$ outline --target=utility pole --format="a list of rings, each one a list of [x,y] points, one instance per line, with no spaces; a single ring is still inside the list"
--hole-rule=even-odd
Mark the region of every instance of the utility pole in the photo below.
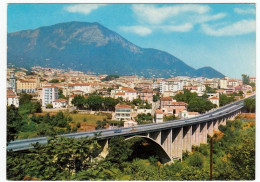
[[[213,149],[213,140],[211,136],[210,141],[210,181],[212,181],[212,177],[213,163],[212,157]]]

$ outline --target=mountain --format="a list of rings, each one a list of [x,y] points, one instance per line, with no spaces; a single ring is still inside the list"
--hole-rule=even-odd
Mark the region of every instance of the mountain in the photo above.
[[[189,66],[179,59],[166,52],[154,49],[146,48],[142,48],[135,45],[122,37],[118,34],[97,23],[77,22],[67,22],[38,28],[33,30],[25,30],[8,34],[7,38],[8,48],[7,55],[8,59],[8,63],[28,68],[36,65],[40,66],[67,69],[69,68],[82,71],[86,73],[93,72],[97,74],[139,75],[149,77],[191,76],[202,76],[211,78],[214,77],[224,77],[224,75],[211,68],[206,67],[196,70]]]

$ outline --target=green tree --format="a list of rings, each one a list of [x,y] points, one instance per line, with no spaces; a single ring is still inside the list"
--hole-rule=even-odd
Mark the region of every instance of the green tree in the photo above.
[[[234,96],[228,96],[225,94],[221,94],[219,98],[219,102],[220,106],[223,106],[235,101],[235,100]]]
[[[77,109],[84,109],[84,105],[86,104],[86,99],[83,97],[85,96],[77,95],[72,99],[71,103],[73,104],[73,105],[77,107]]]
[[[91,95],[86,99],[86,102],[89,108],[93,110],[98,110],[102,109],[103,98],[99,96]]]
[[[248,98],[244,100],[244,104],[246,109],[247,109],[247,111],[251,113],[251,112],[255,112],[255,108],[256,102],[255,98]]]
[[[249,76],[245,74],[240,75],[242,76],[243,84],[244,84],[248,85],[249,83]]]
[[[23,119],[19,113],[17,108],[13,105],[7,107],[7,141],[8,143],[18,137],[17,136],[17,135],[21,128],[25,123],[23,120]]]
[[[116,104],[118,104],[118,101],[117,100],[110,97],[105,97],[103,100],[105,109],[112,111],[116,110],[115,109]]]
[[[48,82],[50,83],[59,83],[59,80],[57,79],[53,79]]]
[[[51,103],[47,103],[49,104],[46,104],[46,108],[49,109],[53,108],[53,105]]]
[[[30,102],[32,98],[32,96],[26,93],[21,93],[19,99],[19,104],[22,105]]]
[[[59,98],[68,99],[64,96],[63,92],[62,88],[61,90],[60,88],[58,91],[58,96]]]

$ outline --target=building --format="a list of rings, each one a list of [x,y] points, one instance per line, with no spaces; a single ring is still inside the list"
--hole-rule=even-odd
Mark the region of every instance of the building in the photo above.
[[[255,83],[256,81],[256,77],[249,77],[249,82],[251,83]]]
[[[163,116],[163,111],[159,110],[156,110],[155,113],[155,123],[162,123],[163,122],[163,118],[164,114]]]
[[[211,97],[209,97],[208,100],[212,103],[217,105],[218,108],[219,106],[219,97],[213,96]]]
[[[118,104],[118,105],[115,106],[115,119],[118,120],[126,121],[131,120],[132,116],[132,110],[131,106],[123,104],[123,105]]]
[[[17,93],[25,92],[26,93],[35,93],[37,88],[37,82],[33,80],[18,80],[17,83]]]
[[[53,108],[66,108],[68,105],[68,101],[65,99],[60,98],[62,99],[57,99],[52,102]]]
[[[197,112],[189,112],[186,110],[182,110],[184,111],[180,111],[178,114],[178,117],[181,118],[190,118],[195,117],[201,115]]]
[[[9,85],[10,89],[14,92],[16,92],[16,82],[15,73],[14,72],[10,72]]]
[[[225,78],[220,79],[220,88],[222,89],[226,89],[228,85],[228,77],[223,77]]]
[[[57,99],[58,99],[58,88],[54,86],[44,86],[42,89],[42,106],[45,107],[46,107],[47,104],[53,104],[53,101]]]
[[[131,127],[136,126],[139,124],[137,122],[132,120],[129,120],[124,122],[124,127]]]
[[[13,105],[16,107],[19,107],[19,100],[17,96],[13,90],[8,89],[7,92],[7,104],[8,106]]]
[[[78,90],[83,92],[84,94],[88,94],[93,92],[93,89],[91,84],[89,83],[77,83],[73,84],[69,84],[68,87],[70,93],[77,90],[78,92]]]
[[[153,90],[149,89],[145,89],[143,90],[138,92],[138,95],[143,102],[148,101],[148,103],[152,103],[153,101]]]
[[[176,100],[173,100],[172,97],[163,97],[162,99],[161,97],[160,107],[164,114],[170,115],[173,114],[177,116],[179,112],[187,109],[187,106],[188,104],[184,102],[176,102]]]
[[[135,89],[131,88],[123,87],[121,90],[125,92],[125,100],[130,101],[132,101],[137,98],[137,91]]]

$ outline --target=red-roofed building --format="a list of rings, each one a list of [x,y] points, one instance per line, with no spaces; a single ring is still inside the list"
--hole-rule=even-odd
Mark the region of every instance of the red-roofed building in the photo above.
[[[138,95],[141,99],[141,100],[145,102],[146,101],[148,101],[148,103],[152,103],[153,101],[153,94],[154,94],[153,90],[149,89],[145,89],[145,90],[140,91],[139,90]]]
[[[213,97],[209,97],[208,100],[212,103],[217,105],[218,108],[219,106],[219,97],[211,96]]]
[[[187,106],[188,104],[184,102],[176,102],[176,101],[171,98],[173,97],[163,97],[165,98],[161,98],[161,106],[160,104],[161,109],[164,113],[165,114],[169,115],[173,114],[177,116],[179,112],[187,109]]]
[[[19,100],[17,96],[13,90],[9,90],[8,88],[7,93],[7,104],[8,106],[13,105],[16,107],[19,107]]]
[[[131,106],[123,104],[119,104],[115,106],[115,112],[114,119],[118,120],[127,121],[132,119],[132,110]]]
[[[162,123],[163,121],[163,111],[161,110],[156,110],[155,113],[155,123]]]
[[[68,101],[65,99],[60,98],[62,99],[57,99],[53,101],[52,106],[53,104],[53,108],[66,108],[68,104]]]

